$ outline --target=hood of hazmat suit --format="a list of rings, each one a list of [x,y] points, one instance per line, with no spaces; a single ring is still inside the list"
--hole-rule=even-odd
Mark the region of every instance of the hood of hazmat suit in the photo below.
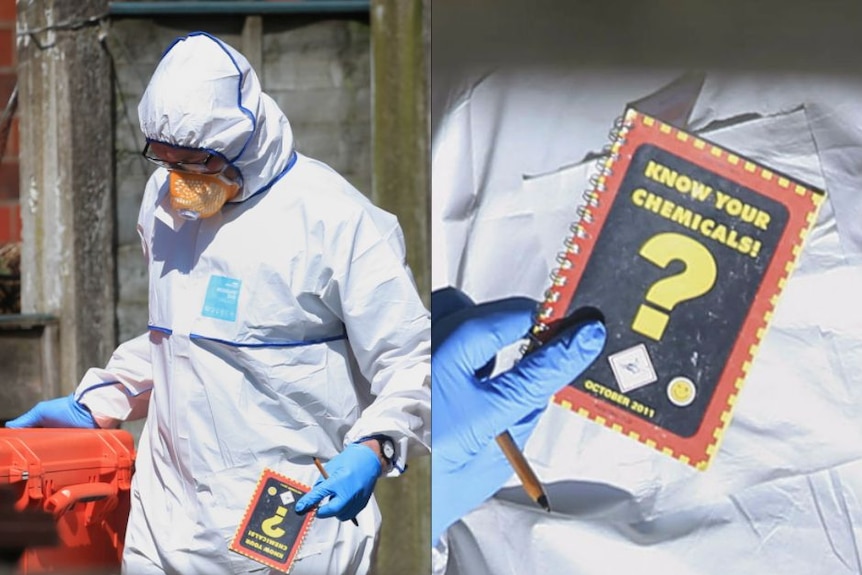
[[[90,369],[76,394],[97,416],[123,420],[148,415],[139,448],[124,563],[126,573],[249,573],[262,566],[228,549],[262,471],[267,467],[310,487],[319,476],[312,457],[328,461],[354,440],[377,432],[391,436],[396,442],[396,475],[409,457],[426,453],[430,434],[429,316],[418,295],[405,256],[402,233],[395,217],[377,208],[330,167],[296,152],[288,119],[265,93],[246,59],[223,42],[201,32],[177,40],[164,54],[139,105],[140,126],[147,139],[221,152],[242,174],[244,185],[238,196],[211,217],[190,222],[176,216],[169,205],[168,171],[160,167],[148,181],[137,224],[149,268],[149,332],[118,347],[105,369]],[[359,527],[334,519],[315,518],[290,572],[296,574],[366,573],[381,516],[374,500],[358,516]]]

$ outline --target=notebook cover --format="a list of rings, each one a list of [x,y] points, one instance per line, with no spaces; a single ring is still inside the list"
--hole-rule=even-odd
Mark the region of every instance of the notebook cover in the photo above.
[[[296,501],[311,489],[309,487],[269,469],[265,469],[262,473],[241,523],[229,547],[233,551],[284,573],[288,573],[309,529],[316,512],[312,510],[301,516],[294,511]]]
[[[824,197],[823,192],[631,108],[618,123],[607,158],[600,163],[563,253],[531,333],[535,341],[547,341],[573,311],[588,306],[598,308],[605,316],[608,338],[602,354],[585,372],[555,396],[555,402],[703,471],[715,454],[739,392],[771,318],[775,306]]]

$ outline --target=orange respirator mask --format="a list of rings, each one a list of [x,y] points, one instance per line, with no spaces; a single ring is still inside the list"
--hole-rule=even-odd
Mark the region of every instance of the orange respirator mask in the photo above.
[[[189,220],[195,220],[212,216],[220,210],[224,204],[236,196],[241,187],[240,183],[232,181],[221,174],[206,174],[171,171],[169,177],[169,189],[171,206],[182,217]]]

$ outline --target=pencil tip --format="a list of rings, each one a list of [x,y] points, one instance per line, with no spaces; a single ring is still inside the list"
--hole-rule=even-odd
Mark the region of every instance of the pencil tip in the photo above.
[[[543,494],[538,497],[537,502],[540,506],[548,512],[552,511],[551,510],[548,500],[547,496]]]

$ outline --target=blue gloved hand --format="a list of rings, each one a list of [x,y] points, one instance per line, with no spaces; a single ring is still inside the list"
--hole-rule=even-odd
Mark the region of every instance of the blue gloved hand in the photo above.
[[[326,498],[331,497],[327,503],[318,507],[317,516],[323,518],[335,516],[342,521],[353,519],[367,504],[372,494],[376,481],[382,470],[382,465],[376,453],[370,448],[361,444],[350,444],[339,454],[323,466],[330,477],[326,479],[321,478],[316,481],[311,491],[298,500],[294,510],[299,514],[303,514]]]
[[[523,338],[530,329],[537,302],[526,298],[512,298],[473,306],[467,297],[457,297],[449,289],[432,294],[432,314],[439,300],[437,294],[444,294],[442,306],[450,313],[439,313],[432,325],[432,543],[437,541],[446,528],[494,494],[514,472],[494,440],[502,431],[509,430],[518,445],[522,448],[553,395],[583,372],[601,352],[606,336],[604,325],[597,321],[588,321],[565,330],[551,341],[522,359],[511,369],[488,380],[477,374],[501,349]]]
[[[436,333],[440,333],[445,337],[452,329],[447,329],[444,335],[440,330],[440,321],[447,323],[449,320],[444,319],[460,311],[467,308],[473,307],[475,304],[468,296],[459,290],[451,287],[441,289],[437,290],[432,293],[431,307],[431,319]]]
[[[24,414],[6,423],[6,428],[26,428],[37,427],[60,428],[99,428],[89,410],[75,400],[74,393],[67,396],[40,402]]]

